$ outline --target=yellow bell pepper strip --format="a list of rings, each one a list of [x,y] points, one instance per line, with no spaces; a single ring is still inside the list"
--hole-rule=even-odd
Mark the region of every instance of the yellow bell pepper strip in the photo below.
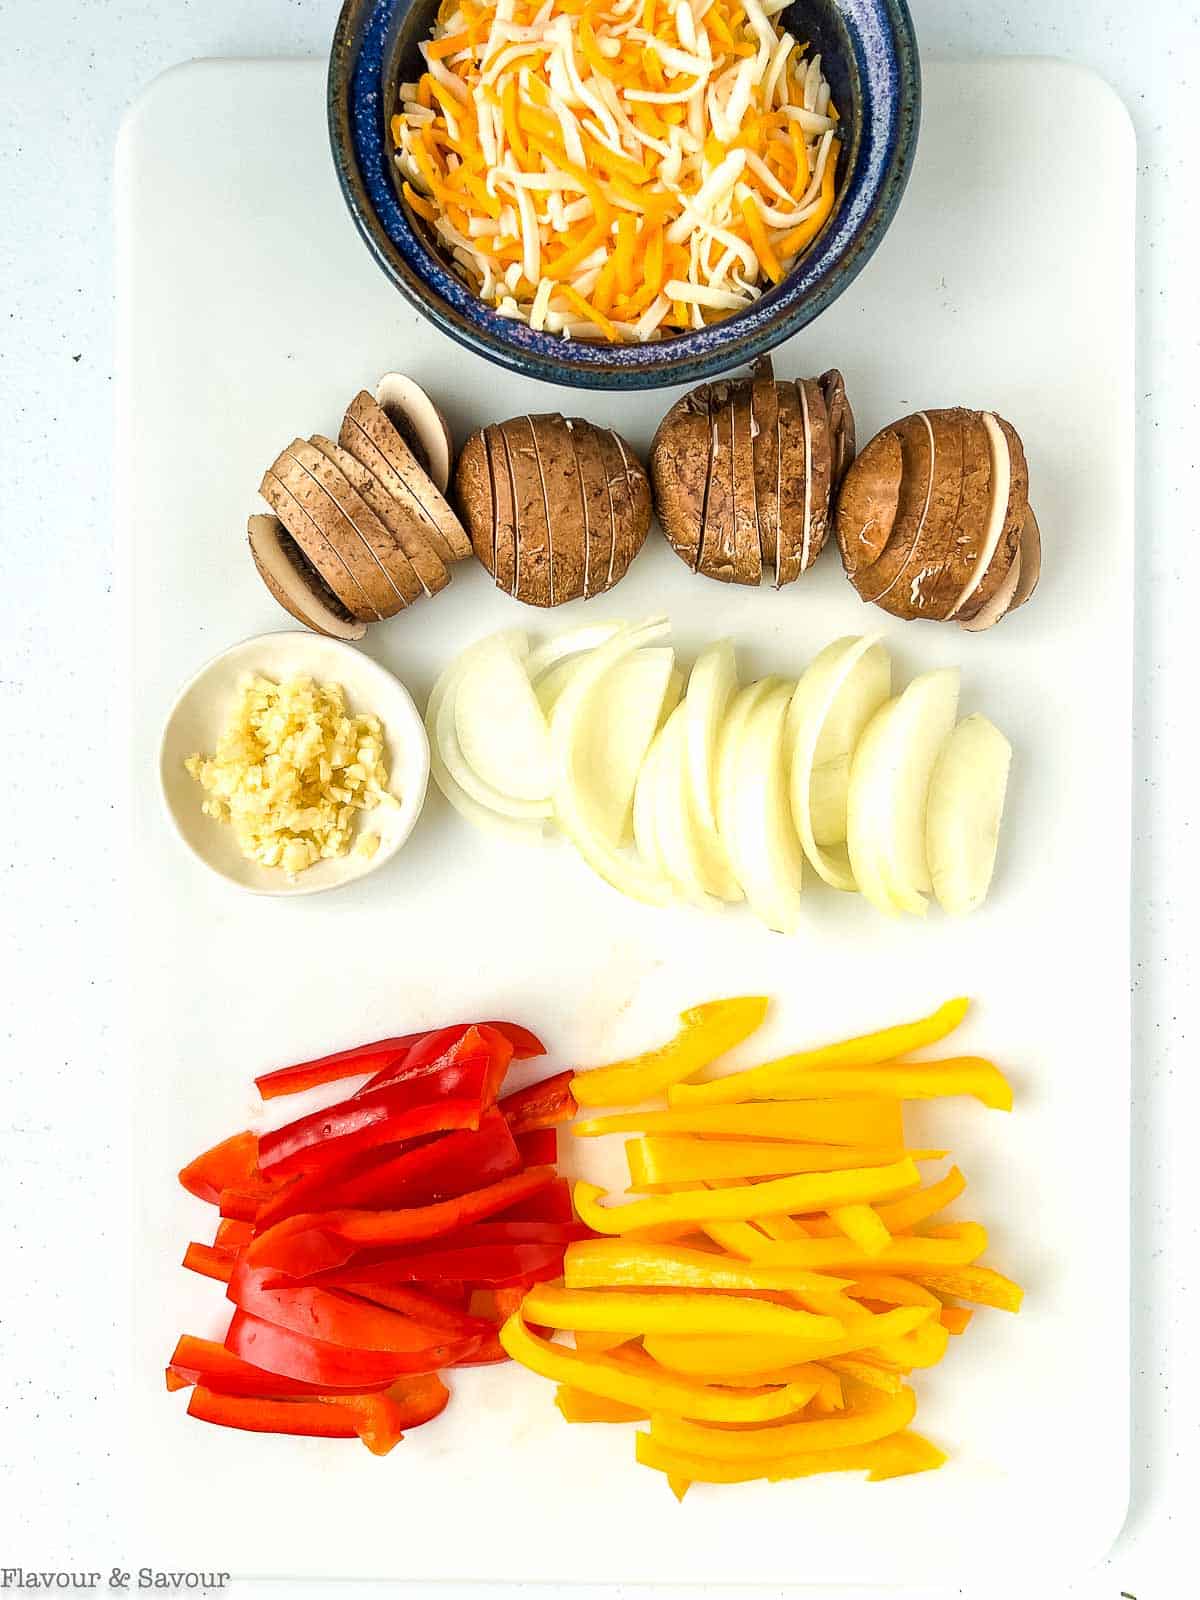
[[[724,1138],[762,1138],[845,1145],[903,1146],[902,1103],[896,1099],[861,1099],[851,1100],[818,1099],[774,1104],[751,1103],[727,1106],[679,1106],[661,1110],[642,1110],[577,1121],[570,1130],[576,1137],[595,1137],[615,1133],[680,1134],[714,1135]]]
[[[558,1385],[555,1396],[555,1405],[568,1423],[613,1423],[636,1422],[646,1420],[648,1413],[638,1408],[606,1399],[566,1385]]]
[[[975,1097],[992,1110],[1012,1110],[1012,1088],[996,1066],[983,1058],[963,1057],[925,1063],[903,1063],[873,1067],[796,1071],[761,1086],[738,1083],[739,1074],[704,1085],[678,1085],[667,1093],[671,1105],[686,1103],[675,1097],[721,1088],[720,1100],[739,1103],[752,1098],[797,1101],[830,1095],[892,1095],[901,1101],[963,1096]]]
[[[760,1140],[704,1140],[687,1136],[649,1136],[626,1142],[626,1154],[632,1188],[645,1190],[695,1181],[709,1182],[732,1178],[757,1178],[843,1170],[893,1164],[908,1154],[903,1147],[814,1144]]]
[[[922,1269],[914,1275],[918,1283],[936,1293],[1014,1313],[1020,1310],[1024,1292],[1021,1286],[990,1268],[978,1267],[958,1267],[949,1269]]]
[[[874,1316],[839,1339],[825,1341],[667,1334],[649,1335],[644,1340],[646,1353],[662,1366],[698,1379],[702,1374],[711,1382],[722,1382],[724,1373],[765,1374],[799,1364],[809,1364],[837,1356],[873,1349],[902,1337],[933,1318],[928,1308],[903,1307]]]
[[[646,1432],[636,1434],[636,1454],[639,1464],[656,1469],[681,1482],[734,1483],[765,1479],[773,1482],[837,1472],[866,1472],[870,1482],[936,1469],[945,1463],[945,1454],[921,1436],[907,1431],[863,1445],[794,1454],[760,1462],[723,1461],[686,1453],[666,1446]]]
[[[801,1363],[767,1374],[732,1373],[709,1377],[689,1374],[692,1380],[713,1386],[737,1389],[790,1387],[796,1394],[803,1392],[807,1395],[806,1404],[810,1404],[822,1393],[836,1397],[837,1405],[841,1405],[841,1382],[824,1367],[816,1363]],[[633,1346],[622,1354],[626,1365],[651,1374],[661,1373],[662,1367],[643,1349]]]
[[[846,1070],[870,1067],[896,1059],[942,1039],[959,1025],[968,1008],[969,1000],[961,997],[947,1002],[927,1017],[805,1052],[795,1053],[752,1069],[699,1085],[683,1085],[678,1082],[668,1097],[671,1105],[730,1104],[774,1098],[805,1098],[779,1092],[780,1085],[799,1075],[832,1069]],[[826,1095],[840,1092],[831,1085]]]
[[[949,1332],[938,1319],[934,1318],[901,1338],[885,1342],[875,1347],[875,1352],[882,1361],[909,1369],[933,1367],[944,1358],[949,1342]]]
[[[973,1317],[973,1311],[967,1307],[944,1305],[939,1312],[939,1320],[952,1336],[962,1335],[965,1331]]]
[[[635,1333],[616,1333],[576,1329],[574,1333],[574,1341],[576,1349],[586,1353],[595,1352],[601,1353],[618,1348],[636,1337]]]
[[[942,1304],[931,1291],[913,1280],[899,1277],[869,1273],[855,1279],[848,1292],[857,1300],[868,1300],[888,1305],[924,1306],[939,1312]]]
[[[604,1190],[579,1180],[572,1195],[580,1219],[597,1233],[614,1234],[680,1223],[753,1219],[753,1217],[827,1210],[838,1205],[885,1199],[919,1187],[920,1181],[916,1165],[908,1158],[887,1166],[789,1177],[717,1190],[698,1189],[653,1196],[612,1208],[599,1203]],[[776,1248],[797,1248],[817,1241],[800,1240]]]
[[[884,1251],[870,1258],[843,1236],[821,1237],[779,1242],[762,1237],[751,1258],[779,1266],[796,1266],[820,1273],[857,1275],[870,1272],[916,1276],[973,1263],[987,1248],[987,1232],[978,1222],[955,1223],[924,1236],[894,1236]]]
[[[870,1443],[907,1428],[916,1414],[916,1397],[913,1389],[904,1387],[895,1395],[882,1395],[877,1391],[869,1392],[835,1417],[778,1424],[763,1429],[725,1429],[699,1424],[682,1418],[656,1415],[651,1418],[650,1435],[666,1446],[690,1454],[722,1460],[762,1462],[801,1452],[831,1450]]]
[[[762,1024],[769,1002],[765,996],[747,996],[702,1004],[681,1013],[682,1028],[675,1038],[657,1049],[631,1059],[576,1074],[571,1086],[576,1100],[580,1106],[626,1105],[661,1094],[665,1089],[700,1070],[742,1042]]]
[[[522,1313],[533,1324],[558,1329],[637,1334],[665,1333],[816,1340],[837,1339],[845,1333],[838,1320],[756,1298],[710,1291],[666,1290],[652,1291],[608,1289],[576,1290],[536,1283],[524,1297]]]
[[[803,1385],[735,1390],[701,1385],[666,1371],[647,1371],[610,1354],[582,1354],[533,1335],[518,1311],[502,1326],[499,1337],[502,1347],[513,1360],[548,1379],[653,1413],[669,1412],[701,1420],[721,1422],[770,1422],[793,1414],[808,1402],[809,1390]]]
[[[860,1357],[842,1356],[829,1358],[825,1364],[837,1376],[847,1378],[885,1393],[896,1394],[903,1388],[903,1375],[896,1369],[884,1368]]]
[[[876,1211],[870,1205],[857,1204],[833,1208],[830,1213],[830,1219],[841,1233],[853,1242],[868,1257],[876,1257],[885,1251],[891,1240],[890,1232]]]
[[[802,1295],[809,1291],[825,1291],[836,1295],[852,1281],[793,1269],[781,1269],[748,1262],[709,1251],[670,1245],[633,1242],[623,1238],[578,1240],[567,1247],[564,1258],[564,1281],[568,1289],[627,1287],[709,1289],[733,1291],[777,1290]]]
[[[965,1191],[967,1181],[958,1167],[952,1167],[940,1180],[898,1200],[883,1203],[875,1207],[879,1216],[892,1235],[906,1233],[943,1209]],[[812,1237],[834,1237],[839,1231],[833,1223],[821,1218],[810,1218],[805,1225],[806,1230]]]

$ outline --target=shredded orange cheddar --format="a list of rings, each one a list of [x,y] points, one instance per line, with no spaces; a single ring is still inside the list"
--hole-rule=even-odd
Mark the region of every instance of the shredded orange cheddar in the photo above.
[[[400,86],[400,109],[391,122],[402,195],[412,218],[480,296],[502,312],[559,335],[625,341],[662,338],[737,312],[781,280],[832,214],[836,193],[837,115],[817,57],[783,30],[782,12],[739,0],[646,0],[615,10],[610,0],[442,0],[417,80]]]

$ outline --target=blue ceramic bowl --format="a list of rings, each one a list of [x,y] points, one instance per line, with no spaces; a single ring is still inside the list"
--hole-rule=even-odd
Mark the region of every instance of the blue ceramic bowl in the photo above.
[[[845,129],[834,211],[824,228],[784,281],[749,308],[708,327],[645,344],[615,346],[536,332],[523,323],[502,317],[481,301],[413,228],[398,198],[390,128],[399,83],[418,77],[418,43],[432,31],[438,0],[345,0],[334,38],[328,82],[328,114],[333,153],[340,184],[359,231],[384,272],[416,309],[463,346],[510,370],[545,381],[587,388],[652,388],[699,381],[760,356],[814,319],[846,289],[876,249],[898,207],[912,164],[919,126],[920,70],[914,30],[905,0],[799,0],[783,18],[787,28],[819,54]]]

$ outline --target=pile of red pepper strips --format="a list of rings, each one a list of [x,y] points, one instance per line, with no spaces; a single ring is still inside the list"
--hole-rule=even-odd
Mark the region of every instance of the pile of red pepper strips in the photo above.
[[[568,1183],[556,1175],[556,1126],[575,1115],[569,1070],[500,1098],[509,1063],[545,1054],[540,1040],[516,1023],[463,1023],[373,1043],[269,1073],[255,1080],[264,1100],[370,1073],[350,1097],[260,1136],[242,1131],[195,1159],[178,1176],[188,1192],[218,1207],[221,1219],[212,1244],[190,1243],[183,1265],[225,1283],[234,1311],[223,1343],[183,1335],[167,1369],[167,1389],[192,1387],[188,1413],[208,1422],[253,1431],[361,1439],[374,1453],[386,1454],[408,1430],[437,1416],[450,1398],[439,1371],[505,1360],[497,1330],[533,1284],[560,1276],[566,1245],[591,1234],[574,1216]]]

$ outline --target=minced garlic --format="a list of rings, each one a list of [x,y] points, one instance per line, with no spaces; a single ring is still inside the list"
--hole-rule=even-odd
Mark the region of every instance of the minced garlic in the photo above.
[[[318,860],[345,856],[352,844],[357,814],[397,800],[389,791],[380,720],[373,715],[348,713],[342,686],[297,676],[278,683],[256,674],[245,675],[213,756],[192,755],[184,765],[206,792],[203,813],[233,827],[241,855],[264,866],[280,868],[291,880]],[[360,835],[355,853],[370,858],[379,846],[378,834]]]

